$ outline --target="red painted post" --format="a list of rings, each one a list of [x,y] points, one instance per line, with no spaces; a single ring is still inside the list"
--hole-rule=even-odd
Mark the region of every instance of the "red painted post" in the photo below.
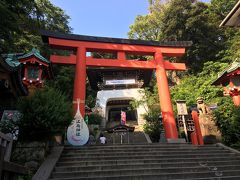
[[[235,106],[240,106],[240,95],[233,95],[232,98]]]
[[[204,144],[202,135],[200,126],[199,121],[198,112],[196,111],[192,111],[191,116],[192,114],[192,118],[194,122],[195,127],[195,131],[197,135],[198,144],[201,145],[203,145]]]
[[[174,116],[174,114],[171,101],[169,88],[166,73],[163,62],[163,57],[161,52],[157,52],[155,53],[156,69],[156,74],[158,90],[159,97],[161,110],[163,118],[163,123],[165,131],[166,137],[167,138],[176,139],[178,138],[178,134],[176,126],[176,122]]]
[[[198,145],[198,141],[196,132],[195,131],[191,133],[191,141],[193,145]]]
[[[77,52],[76,60],[75,73],[74,87],[73,98],[73,104],[74,112],[76,112],[77,108],[77,99],[81,100],[80,101],[80,111],[83,117],[84,117],[85,113],[85,103],[86,85],[86,49],[82,47],[78,47]]]

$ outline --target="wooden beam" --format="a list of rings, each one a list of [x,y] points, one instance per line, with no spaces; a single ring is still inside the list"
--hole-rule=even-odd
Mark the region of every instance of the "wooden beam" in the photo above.
[[[49,44],[56,47],[63,48],[67,48],[65,47],[72,49],[79,47],[84,47],[88,51],[93,51],[95,50],[100,51],[108,50],[106,51],[113,50],[118,51],[133,52],[146,53],[146,54],[158,52],[162,52],[163,56],[172,56],[170,57],[182,56],[185,52],[185,48],[183,47],[164,47],[150,46],[138,45],[120,44],[110,43],[92,42],[88,42],[72,40],[61,39],[53,38],[49,37]]]
[[[96,67],[100,67],[104,66],[109,67],[129,68],[151,69],[155,69],[156,68],[156,64],[154,60],[148,61],[127,60],[121,59],[123,60],[111,59],[99,59],[90,57],[86,57],[86,65],[89,66]],[[76,63],[76,55],[65,56],[51,55],[50,59],[52,63],[61,64],[70,64],[75,65]],[[164,61],[164,66],[166,70],[178,70],[182,71],[186,70],[186,67],[184,63],[172,63],[168,61]]]
[[[97,59],[89,57],[87,57],[86,60],[86,64],[87,66],[98,67],[113,67],[126,68],[130,68],[147,69],[154,69],[156,66],[155,61],[143,61],[129,60],[125,60],[107,59]]]
[[[172,63],[168,61],[164,61],[164,66],[166,70],[178,70],[183,71],[187,70],[186,65],[183,63]]]
[[[70,56],[66,56],[52,55],[50,56],[50,60],[52,63],[59,64],[72,64],[72,65],[76,64],[76,55],[71,54]]]
[[[12,174],[16,174],[27,175],[28,173],[28,169],[24,166],[11,162],[8,162],[4,161],[3,166],[3,170],[11,173]]]

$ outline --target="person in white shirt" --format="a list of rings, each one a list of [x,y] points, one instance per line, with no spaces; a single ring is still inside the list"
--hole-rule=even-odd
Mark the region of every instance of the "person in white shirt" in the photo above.
[[[106,137],[102,136],[104,135],[102,133],[100,136],[100,143],[102,144],[106,144]]]

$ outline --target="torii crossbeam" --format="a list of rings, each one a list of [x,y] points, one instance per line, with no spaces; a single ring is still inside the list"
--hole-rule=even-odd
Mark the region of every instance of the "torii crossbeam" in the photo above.
[[[44,42],[54,47],[62,49],[68,49],[76,51],[76,55],[72,54],[69,56],[62,56],[52,55],[50,59],[52,63],[65,64],[71,64],[76,65],[75,74],[73,102],[80,98],[80,110],[83,116],[85,113],[86,79],[86,67],[109,67],[133,69],[154,69],[156,72],[158,91],[165,132],[167,138],[177,139],[178,135],[171,101],[167,77],[166,70],[186,70],[185,64],[181,63],[172,63],[164,59],[165,56],[172,57],[182,56],[185,52],[185,48],[190,46],[191,42],[187,41],[175,42],[164,42],[136,40],[113,38],[98,37],[68,34],[59,33],[46,31],[42,31],[42,37]],[[99,59],[91,57],[87,57],[87,52],[113,52],[117,54],[117,59]],[[148,61],[134,60],[126,60],[126,54],[149,55],[153,56],[154,58]],[[74,108],[76,111],[76,105],[74,104]]]

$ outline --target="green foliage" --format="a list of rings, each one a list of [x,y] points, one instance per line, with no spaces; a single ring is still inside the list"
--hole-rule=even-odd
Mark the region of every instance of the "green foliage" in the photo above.
[[[100,115],[95,113],[91,113],[88,118],[88,124],[91,124],[100,125],[102,120],[103,120],[103,117]]]
[[[10,0],[1,0],[0,5],[0,25],[1,29],[0,34],[1,39],[0,40],[0,53],[18,52],[28,51],[35,47],[39,49],[43,47],[43,45],[39,32],[40,29],[46,29],[54,31],[66,32],[70,32],[71,28],[68,26],[69,16],[66,15],[63,10],[59,8],[54,6],[49,0],[36,0],[32,1],[26,0],[20,0],[16,1]],[[46,48],[44,52],[46,53]]]
[[[15,130],[16,126],[16,123],[8,120],[2,120],[0,123],[0,130],[1,132],[6,134],[9,133],[13,133],[16,129]]]
[[[218,103],[221,99],[223,95],[222,88],[211,85],[212,84],[214,80],[216,80],[218,72],[221,72],[227,65],[226,63],[214,62],[210,61],[205,63],[202,72],[196,75],[190,75],[186,76],[182,79],[180,84],[176,86],[171,89],[171,93],[173,102],[177,100],[186,100],[187,105],[197,104],[196,103],[196,99],[199,97],[204,97],[205,101],[208,103]]]
[[[240,147],[240,123],[239,118],[240,120],[240,107],[237,107],[233,105],[232,100],[230,97],[227,97],[223,99],[217,110],[214,111],[216,123],[218,126],[220,131],[221,131],[224,143],[228,144],[226,145],[236,146]]]
[[[143,128],[144,128],[144,132],[148,134],[153,142],[158,142],[160,137],[160,132],[161,128],[159,119],[161,116],[160,108],[159,103],[158,93],[156,84],[154,80],[151,82],[155,84],[155,86],[151,88],[145,88],[144,90],[140,90],[140,94],[141,92],[143,94],[143,98],[140,100],[134,100],[130,102],[131,106],[134,108],[136,108],[141,105],[144,106],[145,109],[147,113],[146,114],[145,113],[143,117],[146,121]]]
[[[48,86],[58,89],[67,96],[67,98],[71,100],[73,97],[74,82],[75,72],[75,67],[73,66],[63,66],[55,65],[54,64],[53,69],[55,76],[53,80],[48,81]],[[87,78],[86,83],[86,105],[90,107],[94,107],[95,103],[96,93],[96,91],[92,90],[89,82]]]
[[[66,97],[58,90],[48,87],[40,90],[36,90],[36,92],[31,96],[26,98],[22,98],[19,100],[18,107],[19,111],[23,114],[22,118],[18,122],[20,139],[27,140],[48,138],[51,135],[57,133],[63,133],[66,127],[71,123],[72,119],[72,109],[71,102],[67,101]]]
[[[201,2],[193,2],[190,0],[170,0],[163,3],[158,0],[154,1],[150,1],[150,13],[146,15],[136,17],[134,24],[130,26],[130,30],[128,34],[130,38],[149,40],[166,41],[192,41],[193,45],[188,48],[185,56],[181,59],[175,59],[178,61],[185,62],[189,68],[189,73],[196,74],[202,70],[205,62],[210,61],[222,60],[222,62],[231,62],[234,60],[229,57],[226,59],[225,55],[237,54],[235,52],[239,46],[239,38],[232,38],[239,30],[229,30],[229,28],[219,28],[219,24],[237,1],[238,0],[219,0],[221,1],[214,0],[209,4]],[[225,50],[232,46],[230,45],[235,44],[230,50]],[[218,9],[214,9],[216,5]]]
[[[72,99],[73,91],[74,80],[75,72],[75,68],[72,66],[64,66],[54,65],[53,68],[55,76],[53,80],[51,80],[48,82],[48,86],[55,87],[53,88],[58,89],[67,96],[68,99]]]
[[[144,127],[144,132],[148,134],[152,141],[153,142],[158,142],[160,137],[161,129],[163,128],[161,124],[160,125],[160,121],[161,113],[159,107],[158,108],[150,109],[148,113],[144,115],[144,119],[146,120],[146,124],[145,122],[143,129]]]

